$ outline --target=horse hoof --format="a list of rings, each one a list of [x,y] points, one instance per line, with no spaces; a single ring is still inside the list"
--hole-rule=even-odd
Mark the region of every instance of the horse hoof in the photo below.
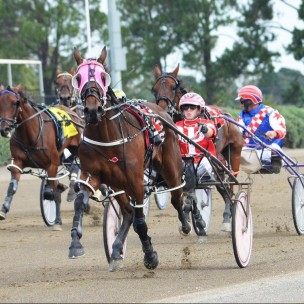
[[[52,230],[55,231],[62,231],[62,226],[58,224],[56,224],[52,226]]]
[[[69,249],[69,259],[76,259],[81,257],[84,256],[84,250],[81,244],[78,248],[72,248],[72,245]]]
[[[2,211],[0,211],[0,220],[5,220],[6,218],[6,213]]]
[[[115,260],[111,260],[109,266],[108,271],[111,272],[115,272],[115,271],[124,267],[123,260],[124,259],[119,259]]]
[[[232,231],[231,227],[231,223],[229,222],[225,222],[227,223],[223,222],[221,226],[221,231],[226,232],[230,232]]]
[[[190,234],[192,230],[192,227],[188,221],[186,227],[182,226],[179,222],[179,224],[178,228],[181,235],[186,236]]]
[[[206,236],[207,234],[204,228],[198,228],[197,226],[197,235],[200,236]]]
[[[145,255],[144,260],[144,266],[148,269],[154,269],[158,266],[159,262],[158,255],[156,251],[153,251],[149,256]]]
[[[77,195],[75,192],[70,190],[67,195],[67,202],[71,202],[75,200]]]

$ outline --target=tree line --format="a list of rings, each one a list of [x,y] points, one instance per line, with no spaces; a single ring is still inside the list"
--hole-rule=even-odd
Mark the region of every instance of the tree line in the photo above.
[[[124,90],[130,98],[152,99],[151,90],[154,80],[152,71],[154,65],[158,64],[166,71],[171,54],[178,51],[182,56],[183,68],[192,70],[194,76],[183,76],[181,70],[181,76],[189,89],[197,91],[211,104],[218,104],[222,106],[232,106],[239,83],[254,83],[261,88],[268,102],[286,105],[290,104],[303,107],[304,103],[304,77],[299,71],[284,69],[274,73],[274,63],[281,55],[271,50],[269,44],[277,39],[274,29],[274,7],[276,2],[280,1],[297,12],[299,22],[304,20],[304,0],[301,0],[299,7],[293,6],[293,1],[281,0],[249,0],[245,1],[227,0],[117,0],[117,5],[121,14],[122,36],[122,44],[127,51],[127,70],[122,73],[122,82]],[[84,54],[87,50],[84,1],[55,0],[14,0],[8,1],[0,0],[0,58],[19,59],[35,59],[42,60],[45,94],[54,96],[54,80],[57,67],[69,71],[75,63],[71,52],[75,46]],[[101,48],[109,45],[109,36],[107,24],[107,15],[100,10],[100,0],[89,0],[92,37],[92,44]],[[286,50],[303,65],[304,51],[303,42],[304,30],[296,27],[290,33],[292,40]],[[37,89],[34,72],[26,66],[13,66],[14,84],[21,82],[31,90]],[[221,55],[214,56],[220,34],[228,27],[234,27],[238,37],[231,46],[223,49]],[[0,65],[0,82],[6,82],[6,66]],[[282,32],[287,30],[281,27]]]

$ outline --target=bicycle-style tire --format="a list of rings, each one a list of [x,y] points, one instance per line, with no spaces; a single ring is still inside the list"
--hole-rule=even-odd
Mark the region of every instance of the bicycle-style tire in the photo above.
[[[155,193],[154,196],[156,204],[158,208],[158,209],[162,210],[166,208],[167,208],[169,201],[169,192],[165,192],[163,193]],[[158,188],[158,192],[159,191],[165,190],[165,187],[161,186]]]
[[[239,191],[236,196],[232,206],[232,236],[233,248],[235,259],[237,263],[240,268],[245,268],[249,263],[251,255],[253,239],[253,229],[252,214],[250,204],[248,201],[248,195],[243,191]]]
[[[292,212],[294,225],[298,235],[303,235],[304,233],[304,188],[302,183],[304,183],[304,178],[302,175],[300,180],[300,177],[296,177],[293,183],[292,190]]]
[[[44,199],[44,193],[47,182],[47,178],[45,177],[46,178],[41,178],[40,197],[40,208],[42,216],[44,223],[48,226],[53,226],[55,225],[56,215],[56,204],[54,200],[50,200]]]
[[[104,206],[103,223],[103,234],[104,248],[106,256],[108,263],[110,263],[110,260],[112,252],[112,246],[117,236],[123,220],[121,211],[120,207],[118,203],[114,198],[111,202],[106,202]],[[126,239],[123,246],[123,251],[122,255],[121,255],[123,259],[125,258],[127,243],[127,239]]]

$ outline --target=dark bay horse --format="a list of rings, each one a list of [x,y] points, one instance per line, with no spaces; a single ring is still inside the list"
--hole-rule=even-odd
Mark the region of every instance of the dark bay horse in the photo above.
[[[217,118],[221,114],[230,115],[219,108],[215,106],[207,106],[206,110],[203,114],[208,119],[213,119],[217,128],[218,134],[215,141],[217,156],[221,161],[231,169],[235,176],[239,173],[240,165],[240,159],[243,142],[242,134],[241,133],[236,125],[225,120]],[[181,98],[187,91],[178,75],[179,69],[179,65],[171,73],[162,72],[159,66],[155,64],[154,69],[155,83],[152,88],[152,92],[158,105],[169,112],[172,116],[175,122],[183,118],[182,117],[179,108],[179,102]],[[225,203],[225,209],[223,215],[222,231],[230,231],[231,227],[230,222],[231,213],[230,206],[230,198],[233,193],[233,186],[229,187],[228,192],[224,189],[222,185],[218,185],[217,189],[223,198]]]
[[[56,179],[58,168],[61,163],[61,157],[64,149],[69,148],[72,154],[76,154],[81,137],[80,118],[68,108],[63,106],[58,106],[54,107],[56,112],[66,117],[70,116],[69,120],[65,122],[63,116],[61,120],[47,114],[48,108],[37,105],[29,99],[28,94],[20,84],[16,87],[7,89],[0,92],[0,128],[1,136],[6,137],[10,137],[10,147],[12,162],[8,167],[11,173],[11,178],[5,199],[0,212],[0,219],[4,220],[10,208],[13,197],[17,190],[19,181],[24,168],[37,168],[45,170],[49,179],[45,189],[44,198],[50,200],[54,200],[56,204],[56,216],[54,230],[61,230],[61,224],[62,224],[60,212],[61,192],[65,190],[62,185]],[[71,126],[73,129],[67,129],[60,127],[65,124]],[[72,121],[76,122],[73,125]]]
[[[81,177],[82,183],[78,183],[80,190],[77,194],[74,204],[75,211],[71,233],[72,241],[69,250],[69,258],[75,258],[84,255],[84,249],[80,242],[82,235],[82,224],[83,212],[88,204],[89,198],[101,185],[105,184],[115,191],[125,190],[125,194],[120,194],[115,197],[119,204],[123,217],[122,225],[113,244],[110,260],[109,270],[113,271],[124,266],[121,254],[131,224],[141,240],[145,267],[152,269],[156,268],[159,262],[157,252],[154,251],[143,211],[144,191],[144,170],[150,165],[161,174],[171,192],[171,202],[177,211],[181,226],[181,232],[188,234],[192,228],[185,218],[182,208],[182,186],[182,161],[176,135],[173,130],[163,124],[164,141],[155,145],[150,142],[146,131],[148,122],[141,119],[141,110],[137,111],[132,102],[122,102],[116,98],[110,85],[110,78],[104,66],[107,54],[105,46],[98,59],[83,59],[76,48],[73,54],[78,66],[77,72],[73,80],[73,86],[78,88],[84,106],[85,126],[83,133],[83,140],[79,147],[79,155],[81,166]],[[153,103],[145,102],[140,105],[143,111],[155,113],[172,123],[174,123],[166,111]]]
[[[57,101],[58,103],[67,107],[74,111],[81,117],[83,116],[83,107],[80,101],[77,90],[72,86],[72,78],[75,74],[75,69],[73,66],[70,71],[71,72],[63,71],[57,68],[56,73],[56,78],[54,82],[56,87]],[[70,153],[65,150],[63,155],[67,158],[63,161],[71,163],[70,170],[70,181],[69,190],[67,194],[67,201],[72,202],[76,198],[76,194],[74,190],[74,182],[78,176],[79,166],[73,156],[68,154]]]

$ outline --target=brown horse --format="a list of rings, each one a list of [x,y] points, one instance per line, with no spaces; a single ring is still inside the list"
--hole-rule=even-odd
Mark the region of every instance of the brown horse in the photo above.
[[[81,117],[83,116],[83,107],[79,99],[77,90],[73,88],[72,83],[72,78],[75,74],[75,69],[73,66],[69,72],[63,71],[59,69],[56,70],[56,78],[54,82],[56,87],[57,99],[58,103],[67,107],[74,111]],[[76,198],[76,194],[74,190],[74,182],[78,176],[79,167],[74,158],[72,154],[66,158],[65,162],[71,162],[70,175],[70,181],[69,190],[67,194],[67,201],[72,202]],[[68,151],[65,155],[69,155]]]
[[[173,123],[167,112],[153,103],[145,102],[136,106],[136,102],[122,102],[117,99],[110,86],[110,77],[106,72],[104,65],[107,54],[105,46],[97,60],[83,59],[78,51],[74,48],[74,57],[78,65],[78,69],[73,81],[73,85],[78,88],[83,103],[86,124],[83,133],[83,140],[79,147],[79,155],[81,166],[81,177],[80,190],[75,201],[75,212],[71,234],[72,238],[69,254],[70,259],[84,255],[84,249],[80,242],[82,235],[82,222],[83,212],[88,204],[89,198],[101,185],[105,184],[115,191],[124,190],[125,194],[116,195],[123,217],[122,225],[113,244],[113,249],[110,260],[109,270],[114,271],[123,266],[121,254],[132,220],[134,230],[139,236],[144,254],[144,265],[149,269],[155,269],[159,263],[157,253],[153,248],[142,208],[144,199],[144,169],[150,166],[162,175],[169,189],[173,190],[171,194],[171,202],[177,211],[181,226],[181,231],[187,235],[191,229],[182,210],[182,161],[176,135],[171,129],[163,124],[164,139],[163,143],[153,144],[148,139],[146,130],[148,124],[151,120],[148,115],[142,115],[143,112],[154,113]]]
[[[236,177],[240,167],[240,159],[243,142],[242,134],[241,133],[236,125],[223,119],[219,119],[217,116],[224,114],[231,117],[229,114],[214,106],[207,106],[206,110],[203,114],[208,119],[213,119],[217,128],[218,134],[215,142],[217,154],[217,157],[230,168]],[[152,88],[157,104],[171,114],[175,122],[183,118],[182,117],[179,108],[179,102],[181,98],[187,91],[183,85],[182,80],[178,77],[179,65],[175,68],[173,72],[169,73],[162,72],[159,66],[155,65],[154,68],[155,83]],[[233,193],[233,186],[228,187],[229,189],[225,190],[222,185],[217,185],[217,189],[223,198],[225,203],[225,209],[223,215],[222,231],[231,231],[230,219],[231,215],[230,204],[230,198]]]
[[[73,66],[70,71],[70,72],[59,70],[61,69],[57,68],[56,73],[56,78],[54,82],[56,91],[57,99],[58,103],[70,108],[76,105],[76,95],[77,93],[75,89],[73,88],[72,83],[72,78],[75,74],[75,69]]]
[[[16,192],[21,175],[25,167],[44,169],[47,173],[48,183],[45,189],[44,198],[50,200],[54,200],[56,204],[56,216],[54,230],[61,230],[61,224],[62,224],[60,212],[61,192],[64,190],[58,180],[51,180],[57,177],[58,168],[61,163],[61,157],[64,149],[69,148],[71,152],[76,155],[79,143],[81,139],[81,129],[79,126],[80,118],[66,107],[62,106],[55,107],[56,110],[65,116],[69,115],[71,119],[66,122],[62,119],[57,119],[53,116],[48,115],[48,108],[37,105],[28,98],[27,91],[26,93],[21,84],[16,87],[7,89],[0,92],[0,128],[1,136],[6,137],[11,137],[10,142],[10,149],[12,158],[12,162],[9,168],[11,174],[11,178],[7,193],[0,212],[0,219],[4,220],[10,208],[13,197]],[[73,133],[66,133],[59,124],[67,124],[74,125]],[[15,130],[11,136],[11,129]],[[77,125],[71,123],[73,120]],[[64,110],[61,113],[58,109]]]

